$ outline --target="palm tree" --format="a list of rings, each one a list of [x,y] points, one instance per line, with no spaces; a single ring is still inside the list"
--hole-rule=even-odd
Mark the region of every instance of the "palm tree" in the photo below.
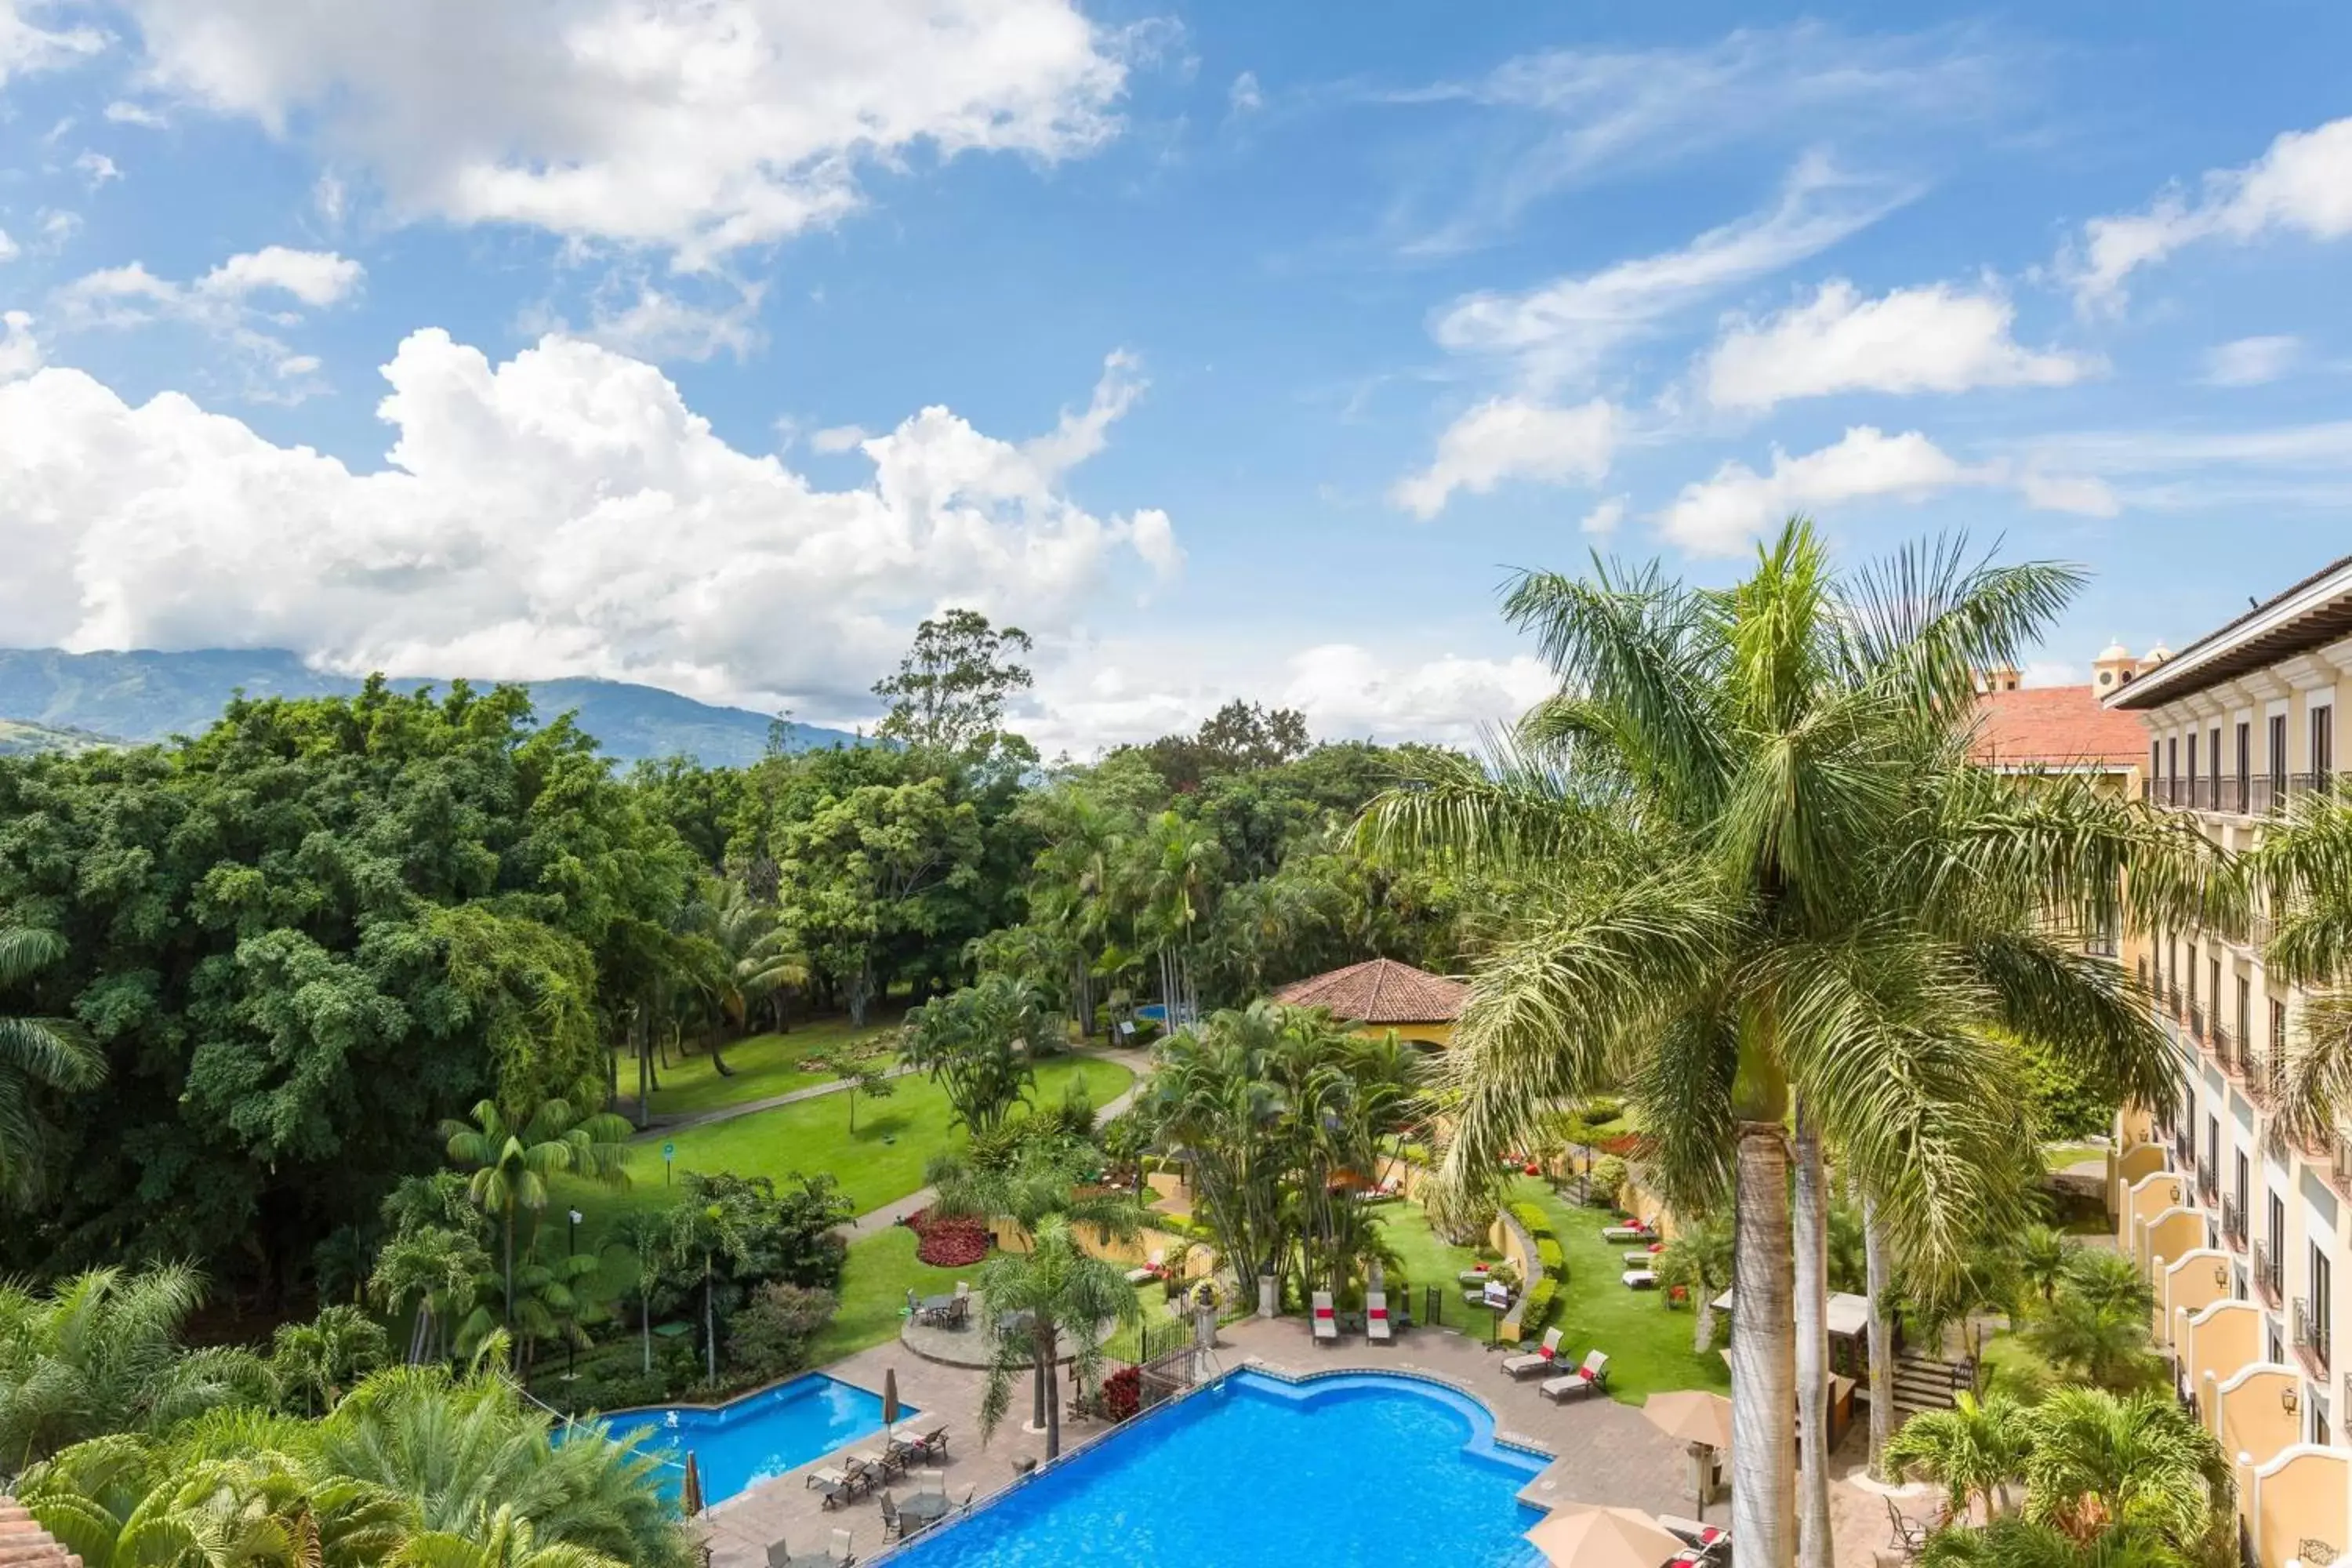
[[[1740,1568],[1783,1568],[1793,1557],[1796,1314],[1822,1305],[1793,1298],[1790,1120],[1798,1106],[1922,1269],[1954,1266],[1987,1225],[2015,1225],[2034,1150],[2010,1108],[2014,1074],[1998,1032],[2028,1038],[2159,1107],[2176,1093],[2164,1041],[2128,978],[2074,938],[2127,914],[2134,925],[2178,924],[2234,908],[2213,852],[2190,827],[2055,777],[2018,784],[1968,763],[1975,669],[2019,657],[2078,583],[2070,569],[1969,565],[1956,549],[1908,552],[1853,580],[1833,577],[1810,525],[1793,518],[1740,584],[1707,591],[1601,565],[1591,581],[1524,575],[1507,603],[1562,679],[1562,691],[1523,719],[1513,749],[1492,763],[1436,757],[1368,809],[1362,837],[1375,851],[1495,871],[1524,889],[1507,932],[1481,967],[1446,1060],[1454,1126],[1441,1175],[1454,1186],[1480,1184],[1555,1101],[1625,1086],[1646,1114],[1650,1175],[1675,1208],[1703,1213],[1732,1196],[1741,1279],[1731,1347],[1736,1429],[1733,1535]]]
[[[1694,1305],[1693,1353],[1704,1353],[1714,1346],[1715,1299],[1733,1283],[1733,1239],[1730,1226],[1711,1218],[1704,1223],[1685,1226],[1672,1237],[1659,1258],[1657,1270],[1661,1283],[1687,1291]]]
[[[2273,1069],[2279,1074],[2277,1120],[2283,1134],[2305,1142],[2330,1135],[2345,1112],[2352,1111],[2352,796],[2340,789],[2299,795],[2284,816],[2266,828],[2260,843],[2244,859],[2248,879],[2273,918],[2273,934],[2264,954],[2268,974],[2275,981],[2316,992],[2303,1008],[2300,1037]]]
[[[984,1436],[992,1434],[1009,1410],[1013,1380],[1037,1364],[1044,1368],[1047,1461],[1059,1454],[1058,1344],[1066,1335],[1073,1343],[1072,1375],[1080,1389],[1099,1384],[1103,1327],[1107,1324],[1133,1325],[1140,1321],[1141,1306],[1121,1267],[1082,1251],[1068,1219],[1056,1215],[1041,1220],[1027,1251],[996,1253],[980,1270],[976,1288],[988,1322],[1000,1325],[1012,1314],[1026,1314],[1027,1334],[999,1334],[988,1373],[980,1415]]]
[[[2144,1385],[2158,1374],[2159,1364],[2152,1351],[2147,1312],[2062,1288],[2050,1304],[2020,1331],[2026,1343],[2054,1366],[2072,1376],[2108,1389],[2125,1390]]]
[[[105,1434],[158,1431],[205,1410],[231,1403],[268,1404],[272,1389],[268,1369],[247,1351],[226,1349],[186,1350],[180,1329],[204,1299],[202,1277],[184,1266],[163,1266],[133,1273],[116,1268],[97,1269],[62,1280],[46,1296],[15,1284],[0,1283],[0,1476],[72,1444]]]
[[[41,1152],[47,1136],[31,1098],[35,1086],[70,1092],[95,1088],[106,1076],[105,1059],[77,1026],[64,1020],[0,1014],[0,1203],[27,1206],[45,1187]],[[66,943],[56,933],[38,928],[0,924],[0,994],[11,991],[63,955]]]
[[[478,1208],[501,1215],[503,1233],[505,1296],[504,1322],[512,1325],[515,1304],[515,1237],[517,1213],[527,1208],[536,1219],[550,1201],[550,1177],[578,1175],[611,1186],[626,1185],[625,1143],[630,1129],[622,1118],[604,1112],[576,1121],[571,1105],[559,1098],[543,1102],[520,1128],[510,1124],[496,1102],[485,1099],[473,1109],[474,1124],[451,1120],[441,1124],[450,1160],[472,1170],[467,1192]]]
[[[350,1383],[384,1363],[389,1344],[383,1329],[356,1307],[339,1304],[323,1308],[310,1322],[280,1325],[274,1335],[270,1371],[278,1384],[281,1405],[298,1395],[305,1414],[316,1415],[321,1408],[331,1408]]]
[[[2137,1531],[2109,1531],[2085,1543],[2029,1519],[2001,1519],[1983,1529],[1949,1528],[1934,1534],[1916,1559],[1919,1568],[2189,1568],[2189,1560],[2162,1542]]]
[[[2027,1517],[2085,1542],[2116,1527],[2147,1532],[2186,1553],[2209,1545],[2216,1530],[2227,1530],[2233,1483],[2231,1465],[2217,1441],[2196,1416],[2162,1391],[2121,1396],[2096,1389],[2067,1388],[2053,1392],[2030,1413],[2031,1449],[2026,1458]]]
[[[641,1371],[649,1375],[652,1372],[650,1294],[658,1279],[660,1264],[670,1229],[669,1216],[658,1210],[633,1209],[619,1214],[604,1232],[600,1250],[619,1250],[632,1258],[635,1270],[635,1283],[639,1301],[642,1359]]]
[[[467,1534],[427,1531],[411,1537],[389,1561],[391,1568],[625,1568],[619,1560],[589,1549],[562,1542],[541,1544],[529,1520],[517,1517],[511,1506],[502,1506]]]
[[[414,1300],[417,1308],[406,1359],[411,1364],[446,1357],[449,1352],[448,1331],[473,1311],[479,1280],[490,1267],[488,1254],[474,1235],[452,1226],[404,1224],[380,1252],[367,1289],[380,1309],[397,1313]]]
[[[1223,866],[1223,849],[1213,833],[1171,808],[1152,817],[1132,847],[1133,860],[1128,868],[1127,894],[1134,910],[1136,929],[1147,952],[1157,958],[1168,1026],[1172,1030],[1198,1015],[1198,1000],[1192,988],[1191,949],[1201,923],[1206,918]]]
[[[2053,1300],[2060,1280],[2066,1275],[2079,1245],[2049,1226],[2038,1224],[2029,1226],[2020,1234],[2013,1247],[2015,1268],[2021,1283],[2036,1293],[2045,1306]]]
[[[1987,1519],[1996,1519],[2009,1510],[2008,1488],[2021,1479],[2031,1440],[2023,1408],[2007,1395],[1996,1393],[1980,1397],[1963,1392],[1952,1409],[1923,1411],[1913,1415],[1887,1444],[1882,1459],[1890,1479],[1925,1479],[1946,1488],[1948,1515],[1963,1520],[1980,1503]]]

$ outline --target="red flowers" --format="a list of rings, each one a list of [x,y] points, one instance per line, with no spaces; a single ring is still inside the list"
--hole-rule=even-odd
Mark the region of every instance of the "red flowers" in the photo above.
[[[1122,1421],[1136,1414],[1140,1405],[1140,1374],[1138,1367],[1127,1366],[1113,1373],[1102,1382],[1100,1389],[1105,1414],[1113,1421]]]
[[[916,1231],[919,1238],[917,1249],[918,1259],[927,1265],[944,1268],[960,1268],[976,1265],[986,1258],[992,1241],[986,1224],[975,1218],[931,1219],[927,1209],[908,1215],[904,1223]]]

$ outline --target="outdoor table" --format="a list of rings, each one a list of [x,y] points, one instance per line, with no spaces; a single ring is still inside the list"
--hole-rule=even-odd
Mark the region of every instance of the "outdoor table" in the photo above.
[[[919,1320],[943,1317],[951,1311],[957,1298],[951,1293],[922,1297],[919,1302],[917,1315]]]
[[[938,1522],[950,1510],[950,1503],[947,1496],[943,1493],[918,1493],[899,1502],[898,1509],[902,1516],[924,1526]]]

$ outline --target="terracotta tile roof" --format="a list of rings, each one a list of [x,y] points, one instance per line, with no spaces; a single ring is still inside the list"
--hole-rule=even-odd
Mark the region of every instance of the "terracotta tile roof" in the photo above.
[[[1465,983],[1427,973],[1383,957],[1294,983],[1276,991],[1275,1000],[1292,1005],[1327,1008],[1337,1019],[1377,1025],[1452,1022],[1460,1016],[1469,988]]]
[[[81,1560],[55,1541],[32,1518],[28,1510],[0,1493],[0,1563],[19,1568],[81,1568]]]
[[[1971,756],[1982,764],[2010,768],[2124,767],[2145,760],[2148,735],[2137,715],[2103,707],[2091,685],[2028,689],[1979,694]]]

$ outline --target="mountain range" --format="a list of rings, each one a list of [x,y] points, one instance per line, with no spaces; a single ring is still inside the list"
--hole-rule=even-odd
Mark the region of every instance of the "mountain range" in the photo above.
[[[241,689],[247,697],[347,695],[361,689],[360,679],[313,668],[286,649],[130,650],[75,654],[54,648],[0,648],[0,752],[79,749],[109,742],[145,742],[199,733],[212,723],[232,694]],[[527,682],[541,720],[570,710],[608,755],[623,761],[687,754],[709,766],[746,764],[766,754],[772,720],[755,710],[710,705],[650,686],[603,679],[562,679]],[[793,751],[866,743],[847,731],[789,722],[785,746]],[[446,678],[402,677],[394,684],[447,686]]]

